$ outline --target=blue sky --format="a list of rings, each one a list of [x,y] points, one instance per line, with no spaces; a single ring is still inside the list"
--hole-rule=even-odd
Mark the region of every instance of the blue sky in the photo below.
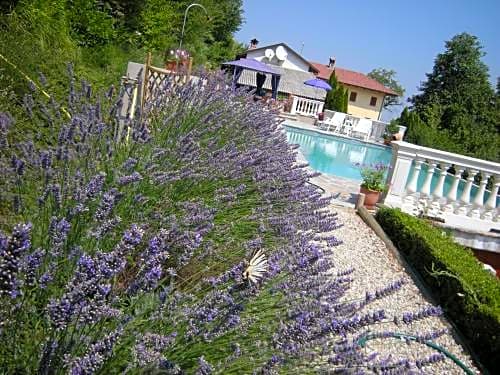
[[[487,55],[482,59],[490,69],[490,80],[492,84],[500,74],[500,0],[438,0],[400,1],[392,0],[380,1],[360,0],[356,1],[322,0],[244,0],[244,14],[245,22],[240,31],[236,33],[236,40],[246,43],[255,36],[261,45],[284,41],[299,53],[303,42],[303,56],[310,60],[328,63],[328,56],[336,56],[337,66],[366,73],[375,68],[380,67],[396,70],[399,82],[406,88],[406,96],[416,93],[420,82],[425,80],[425,72],[431,72],[436,55],[444,50],[444,42],[457,34],[465,31],[478,37],[482,44]]]

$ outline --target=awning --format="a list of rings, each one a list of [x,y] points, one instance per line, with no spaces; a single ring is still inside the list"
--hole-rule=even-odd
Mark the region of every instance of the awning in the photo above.
[[[222,65],[230,65],[240,67],[245,69],[268,74],[280,75],[280,73],[275,70],[270,66],[255,59],[242,58],[242,59],[232,61],[228,62],[222,63]]]
[[[242,58],[242,59],[232,61],[223,63],[222,65],[234,66],[233,81],[233,86],[235,87],[244,69],[260,73],[266,74],[270,74],[272,79],[271,78],[272,95],[273,99],[277,98],[278,87],[280,79],[281,74],[270,66],[257,60],[253,59]],[[261,88],[264,83],[263,79],[260,88]],[[259,88],[259,84],[255,86]]]

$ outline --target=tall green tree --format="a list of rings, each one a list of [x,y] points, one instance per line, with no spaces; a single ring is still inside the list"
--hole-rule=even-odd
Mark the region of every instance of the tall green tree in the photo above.
[[[427,74],[427,78],[420,88],[420,92],[409,99],[412,106],[412,110],[425,125],[425,132],[430,134],[424,138],[415,136],[409,140],[426,146],[440,148],[481,158],[493,160],[500,160],[500,136],[498,126],[498,108],[495,104],[496,100],[494,91],[489,82],[488,67],[480,60],[484,55],[481,44],[476,37],[466,33],[461,33],[445,43],[445,51],[436,57],[433,71]]]
[[[347,102],[345,99],[347,95],[347,91],[338,81],[335,75],[335,70],[330,76],[329,80],[329,84],[332,88],[327,94],[325,100],[325,109],[337,111],[342,112],[347,112]]]
[[[370,78],[374,79],[385,86],[391,89],[399,95],[397,96],[385,96],[383,107],[384,109],[388,109],[393,106],[401,105],[401,98],[404,96],[405,90],[401,84],[396,80],[396,71],[382,68],[376,68],[367,74]]]

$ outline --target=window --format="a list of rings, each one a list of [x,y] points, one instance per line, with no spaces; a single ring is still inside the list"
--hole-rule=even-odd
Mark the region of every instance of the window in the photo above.
[[[349,101],[354,102],[355,102],[357,97],[357,93],[355,92],[350,92],[350,94]]]
[[[376,106],[377,102],[377,97],[371,97],[370,102],[370,106]]]

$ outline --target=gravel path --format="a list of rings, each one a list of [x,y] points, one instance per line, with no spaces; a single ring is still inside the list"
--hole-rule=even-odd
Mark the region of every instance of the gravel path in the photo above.
[[[353,209],[342,207],[332,206],[332,210],[338,213],[340,222],[345,225],[334,232],[344,243],[334,249],[334,258],[337,271],[354,267],[355,271],[352,275],[353,281],[350,289],[345,296],[345,300],[365,299],[365,292],[383,288],[395,281],[403,279],[407,282],[401,289],[390,295],[375,301],[366,306],[362,312],[384,309],[387,317],[400,316],[405,312],[416,311],[423,307],[432,304],[426,300],[409,275],[378,236],[363,221]],[[449,330],[447,334],[433,340],[457,357],[473,371],[480,374],[465,350],[455,339],[452,335],[453,329],[444,317],[432,317],[417,321],[409,325],[401,324],[399,326],[392,322],[379,324],[377,330],[382,331],[391,331],[412,334],[420,334],[431,331],[445,329]],[[437,351],[419,343],[406,343],[400,340],[392,338],[370,340],[366,348],[371,352],[378,352],[378,360],[386,358],[390,355],[393,361],[405,358],[415,361],[427,357]],[[426,374],[465,374],[462,370],[449,359],[423,367],[421,371]]]

